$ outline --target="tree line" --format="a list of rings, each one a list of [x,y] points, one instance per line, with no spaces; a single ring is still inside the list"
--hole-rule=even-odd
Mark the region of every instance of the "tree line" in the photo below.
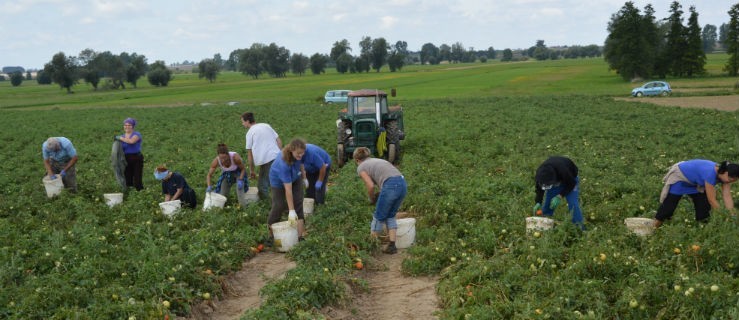
[[[605,42],[603,53],[610,69],[615,71],[625,80],[644,79],[653,77],[664,78],[668,75],[679,77],[691,77],[705,74],[706,52],[713,52],[719,43],[726,50],[729,57],[724,69],[731,76],[736,76],[739,65],[739,4],[735,4],[729,11],[730,22],[721,26],[721,36],[717,39],[715,25],[706,25],[702,30],[697,19],[699,15],[694,5],[690,7],[687,25],[683,24],[684,20],[682,7],[678,1],[671,2],[668,18],[657,20],[652,5],[647,3],[642,13],[630,0],[617,13],[613,14],[608,25],[609,34]]]

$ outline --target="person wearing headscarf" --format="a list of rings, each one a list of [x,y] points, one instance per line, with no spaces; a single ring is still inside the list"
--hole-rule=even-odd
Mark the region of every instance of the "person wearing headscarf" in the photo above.
[[[42,145],[42,154],[47,175],[53,180],[57,178],[57,174],[61,176],[64,187],[73,192],[77,192],[76,173],[76,163],[78,159],[76,150],[71,141],[65,137],[49,137]]]
[[[144,157],[141,152],[142,138],[140,132],[134,131],[136,126],[137,122],[134,118],[128,118],[123,121],[124,134],[115,136],[114,139],[121,142],[122,148],[125,155],[126,162],[125,173],[126,187],[134,187],[137,191],[143,189],[143,183],[142,181]]]

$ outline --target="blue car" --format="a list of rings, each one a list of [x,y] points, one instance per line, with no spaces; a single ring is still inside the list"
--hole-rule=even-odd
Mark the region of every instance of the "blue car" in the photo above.
[[[631,94],[633,97],[650,96],[655,96],[659,95],[662,96],[666,96],[670,95],[672,91],[670,86],[667,82],[661,81],[651,81],[653,82],[648,82],[641,86],[632,90]]]
[[[351,90],[330,90],[325,93],[324,99],[324,103],[327,104],[339,103],[340,104],[347,104],[348,99],[348,95]]]

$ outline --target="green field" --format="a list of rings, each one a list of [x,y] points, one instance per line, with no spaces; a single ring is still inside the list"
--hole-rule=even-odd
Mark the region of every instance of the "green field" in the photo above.
[[[137,89],[95,92],[80,84],[70,96],[56,86],[41,86],[27,82],[16,88],[0,81],[0,171],[0,284],[0,319],[162,319],[166,315],[184,315],[207,295],[221,296],[223,277],[236,270],[266,232],[267,204],[261,203],[243,208],[233,205],[213,212],[189,211],[169,221],[156,206],[163,198],[151,173],[159,163],[183,173],[202,199],[208,166],[220,141],[244,155],[244,132],[238,116],[245,111],[255,111],[258,122],[269,122],[285,141],[300,136],[334,154],[336,107],[322,106],[317,100],[327,89],[396,88],[405,113],[406,138],[399,167],[407,179],[410,190],[402,209],[418,218],[416,242],[402,268],[409,274],[439,274],[438,293],[442,319],[739,319],[739,253],[736,218],[720,209],[706,225],[694,222],[692,204],[683,200],[673,219],[651,237],[641,238],[629,233],[622,223],[625,217],[654,217],[663,174],[674,162],[694,158],[739,161],[739,112],[674,108],[612,99],[627,96],[634,84],[624,82],[599,59],[538,62],[408,66],[398,73],[338,74],[254,80],[239,74],[223,73],[213,85],[195,75],[177,75],[167,88],[152,88],[142,81]],[[286,255],[298,264],[285,278],[265,286],[263,306],[244,315],[247,319],[316,318],[321,308],[346,298],[345,283],[361,288],[360,274],[353,269],[347,243],[358,244],[360,258],[380,254],[368,231],[372,211],[352,163],[341,169],[332,168],[327,205],[318,209],[309,224],[309,237]],[[551,155],[568,155],[580,166],[581,200],[588,230],[584,233],[571,226],[566,209],[559,208],[554,217],[561,225],[536,237],[524,231],[524,218],[531,214],[534,198],[533,174],[538,164]],[[117,191],[110,163],[111,136],[120,133],[122,119],[135,116],[144,139],[145,191],[128,193],[123,205],[108,209],[101,194]],[[78,194],[47,200],[40,180],[44,173],[40,147],[47,136],[70,137],[78,150]],[[693,79],[669,79],[678,96],[733,92],[737,78],[722,77],[715,75]],[[707,69],[720,71],[722,56],[712,55]]]

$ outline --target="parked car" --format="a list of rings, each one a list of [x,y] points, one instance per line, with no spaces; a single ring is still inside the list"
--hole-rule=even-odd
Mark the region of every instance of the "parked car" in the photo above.
[[[351,90],[330,90],[325,93],[324,99],[324,103],[327,104],[339,103],[340,104],[346,104],[348,100],[348,95]]]
[[[655,95],[667,96],[671,94],[671,88],[668,82],[661,81],[651,81],[653,82],[648,82],[641,86],[632,90],[631,95],[635,97],[648,96],[657,96]]]

